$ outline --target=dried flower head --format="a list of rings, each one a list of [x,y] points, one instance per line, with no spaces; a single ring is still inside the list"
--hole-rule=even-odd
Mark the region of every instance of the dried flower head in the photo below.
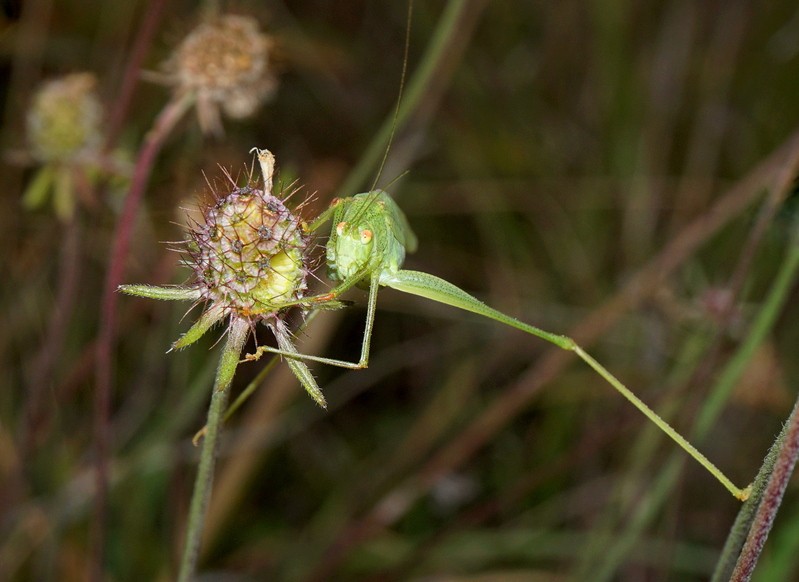
[[[95,153],[99,147],[101,139],[102,107],[96,93],[97,82],[95,76],[89,73],[75,73],[43,84],[35,95],[27,116],[27,135],[31,153],[36,160],[42,163],[71,163],[78,162]]]
[[[198,116],[203,131],[220,134],[222,130],[219,114],[219,106],[228,117],[239,119],[251,116],[263,102],[273,94],[277,83],[270,61],[273,40],[260,32],[257,21],[248,17],[233,15],[223,15],[214,20],[201,24],[186,37],[166,64],[171,83],[177,86],[179,90],[192,92],[196,95]]]
[[[195,277],[189,285],[177,287],[157,287],[142,285],[123,285],[120,290],[129,294],[158,299],[175,299],[192,300],[197,304],[205,304],[206,308],[196,323],[172,345],[178,350],[195,342],[216,323],[229,317],[229,330],[241,330],[243,325],[252,328],[259,322],[265,323],[273,332],[283,352],[297,354],[283,317],[288,307],[301,304],[306,289],[308,237],[303,232],[301,221],[285,206],[283,201],[271,194],[275,157],[267,150],[257,150],[264,178],[263,190],[253,183],[238,188],[231,178],[232,189],[203,210],[203,223],[195,225],[190,231],[186,246],[185,263],[193,269]],[[289,365],[311,396],[321,405],[325,405],[324,398],[306,365],[298,359],[289,358]]]

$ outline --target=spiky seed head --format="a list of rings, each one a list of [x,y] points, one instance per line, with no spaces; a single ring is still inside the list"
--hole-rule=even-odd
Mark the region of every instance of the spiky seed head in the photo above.
[[[306,289],[306,270],[304,262],[308,241],[303,233],[298,220],[279,198],[252,186],[234,189],[207,209],[204,216],[205,224],[191,231],[191,240],[188,249],[203,298],[225,307],[231,313],[254,321],[265,320],[275,316],[286,303],[300,299]]]
[[[39,162],[69,163],[81,160],[98,149],[101,141],[102,107],[96,93],[97,80],[95,76],[89,73],[75,73],[44,83],[34,95],[27,117],[27,135],[32,156]]]
[[[204,130],[218,133],[221,129],[218,111],[219,106],[230,117],[239,119],[251,116],[265,100],[273,94],[277,84],[270,58],[273,44],[271,37],[260,32],[257,21],[248,17],[233,15],[223,15],[209,22],[201,24],[186,37],[165,66],[174,78],[173,82],[181,89],[196,92],[200,121]]]

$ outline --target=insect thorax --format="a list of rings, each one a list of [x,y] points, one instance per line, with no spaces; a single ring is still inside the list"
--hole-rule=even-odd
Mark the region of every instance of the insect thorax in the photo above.
[[[359,286],[367,286],[372,273],[376,272],[381,275],[395,273],[400,269],[405,256],[405,249],[402,241],[397,240],[391,214],[386,212],[386,192],[379,191],[360,194],[342,201],[340,210],[334,217],[333,232],[327,246],[327,260],[329,275],[332,280],[343,281],[363,273]]]

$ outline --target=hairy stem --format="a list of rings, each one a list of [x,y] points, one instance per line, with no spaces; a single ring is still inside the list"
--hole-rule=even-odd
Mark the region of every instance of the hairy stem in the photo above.
[[[189,582],[193,579],[201,542],[207,508],[212,488],[219,432],[228,401],[231,382],[238,364],[239,358],[250,329],[248,320],[242,319],[233,319],[230,325],[218,368],[207,419],[205,437],[203,441],[199,466],[190,507],[186,537],[178,580],[182,582]]]
[[[796,406],[788,421],[769,452],[755,480],[752,498],[741,509],[727,540],[714,574],[713,581],[729,580],[736,556],[738,560],[735,570],[738,580],[748,580],[756,563],[781,502],[782,495],[799,453],[799,445],[796,441],[799,430],[795,425],[799,424],[798,414]],[[759,316],[745,342],[718,383],[724,386],[734,383],[742,371],[742,364],[738,362],[744,357],[748,360],[775,322],[799,273],[799,235],[795,235],[789,247],[788,254],[783,263]],[[728,370],[738,371],[738,375],[730,380]],[[747,547],[740,551],[745,542]]]
[[[758,476],[758,485],[762,493],[761,500],[753,517],[745,543],[741,551],[730,580],[737,582],[746,582],[750,579],[771,529],[788,483],[793,473],[799,454],[799,399],[796,404],[787,422],[764,463],[763,469]]]

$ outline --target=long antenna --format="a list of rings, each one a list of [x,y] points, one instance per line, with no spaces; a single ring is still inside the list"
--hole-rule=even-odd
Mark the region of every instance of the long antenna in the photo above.
[[[366,211],[377,196],[376,186],[380,178],[391,148],[396,131],[401,105],[406,76],[409,53],[411,22],[413,6],[413,0],[409,0],[408,8],[404,52],[402,71],[397,101],[392,121],[390,132],[384,153],[376,175],[369,191],[371,193],[368,199],[362,206],[356,215],[352,218],[352,222],[357,222]]]
[[[409,0],[408,5],[403,61],[399,91],[392,123],[391,129],[385,151],[374,180],[370,188],[370,192],[375,189],[380,178],[388,157],[396,131],[403,94],[405,84],[409,54],[410,37],[413,7],[413,0]]]

